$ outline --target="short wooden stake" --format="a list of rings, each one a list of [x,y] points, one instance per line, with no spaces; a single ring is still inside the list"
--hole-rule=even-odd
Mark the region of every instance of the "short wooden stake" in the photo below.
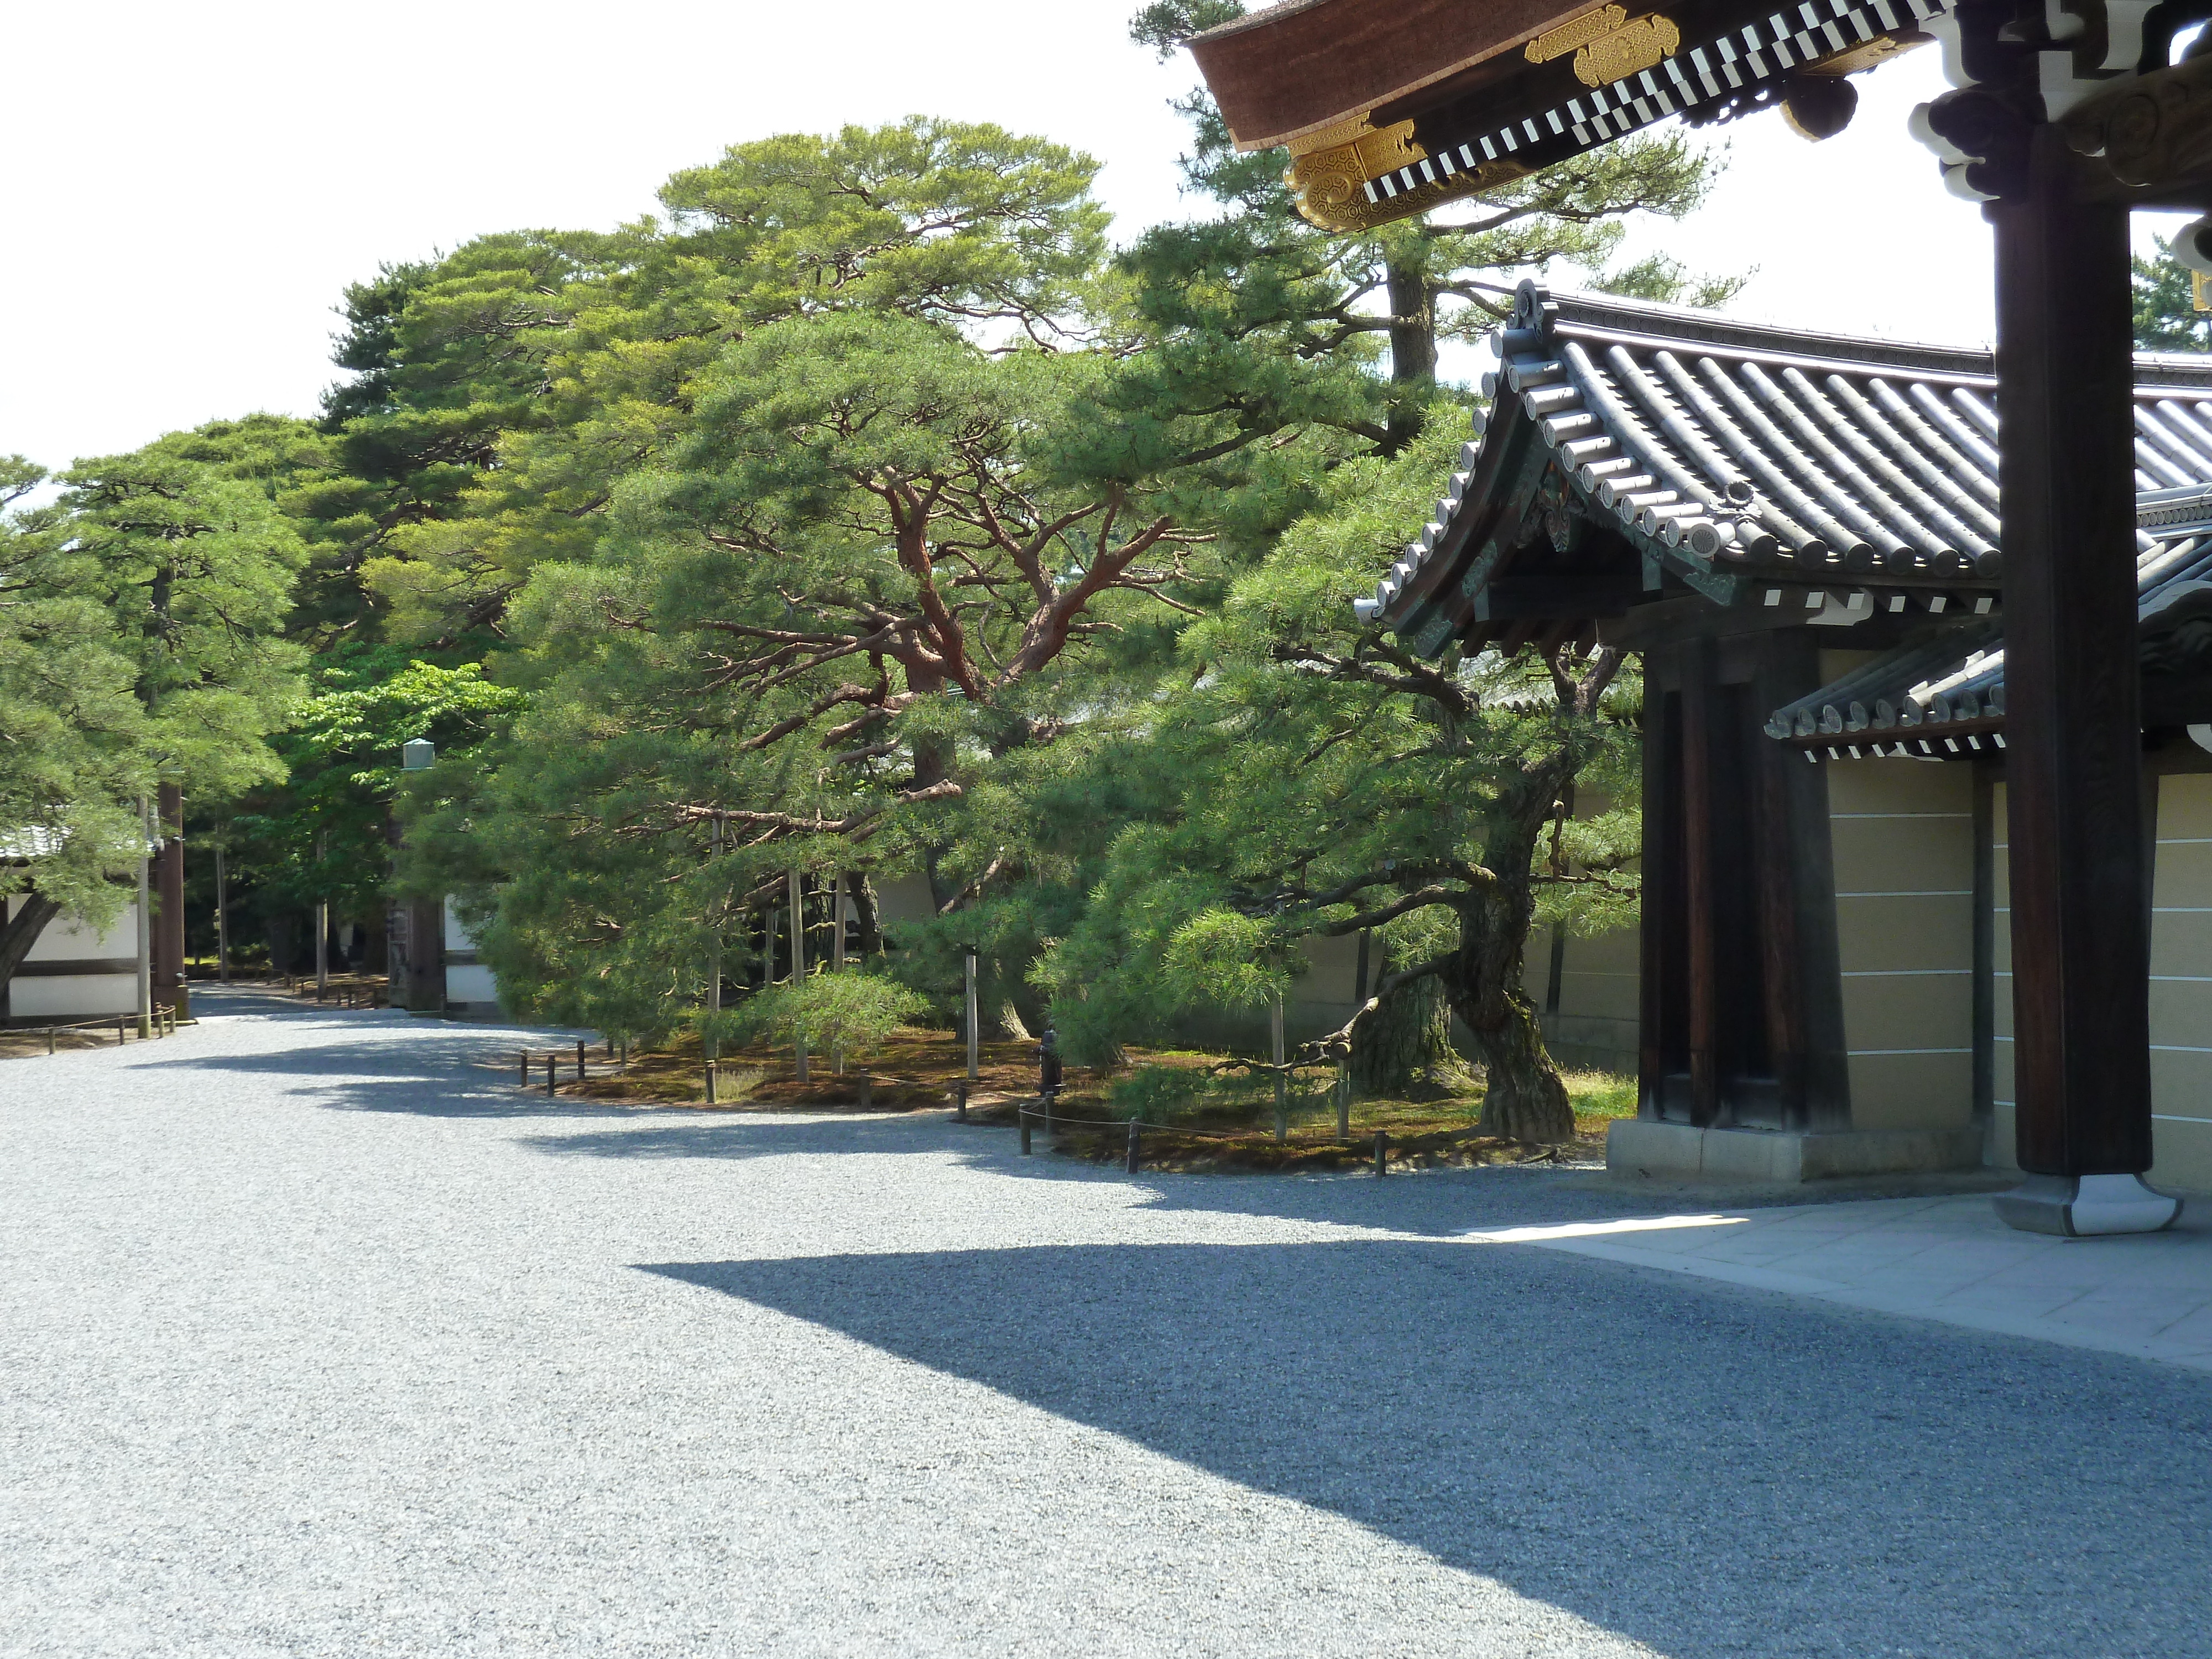
[[[545,1077],[545,1093],[550,1097],[555,1096],[556,1083],[557,1055],[550,1053],[546,1057]]]
[[[529,1058],[526,1051],[523,1051],[520,1056],[520,1079],[521,1085],[526,1088],[529,1081]]]
[[[586,1080],[586,1042],[580,1039],[576,1042],[576,1064],[577,1081],[580,1083]]]
[[[122,1046],[125,1041],[125,1022],[118,1021],[117,1024],[117,1039],[118,1046]]]
[[[1020,1153],[1024,1156],[1030,1156],[1032,1152],[1030,1114],[1028,1108],[1024,1107],[1018,1109]]]
[[[1138,1172],[1140,1160],[1140,1139],[1142,1125],[1139,1118],[1133,1116],[1128,1121],[1126,1162],[1126,1172],[1133,1175]]]
[[[56,1053],[56,1031],[54,1028],[49,1027],[46,1034],[47,1041],[47,1052],[50,1057]]]
[[[956,1119],[964,1122],[967,1119],[969,1098],[969,1087],[965,1079],[956,1081]]]
[[[1374,1150],[1374,1161],[1375,1173],[1378,1177],[1387,1175],[1387,1150],[1388,1136],[1387,1132],[1378,1130],[1375,1137]]]
[[[704,1060],[705,1099],[708,1104],[717,1104],[717,1061],[712,1059]]]

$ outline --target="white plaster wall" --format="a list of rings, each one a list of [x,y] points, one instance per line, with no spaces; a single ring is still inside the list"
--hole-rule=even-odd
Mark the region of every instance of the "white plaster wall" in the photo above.
[[[498,1001],[497,981],[493,970],[483,964],[451,964],[447,967],[447,999],[449,1003],[494,1005]]]
[[[136,901],[126,906],[106,933],[97,933],[73,915],[65,913],[51,921],[25,959],[33,962],[76,959],[134,957],[137,951]],[[14,895],[8,898],[8,914],[11,918],[24,902],[24,896]]]
[[[877,880],[876,888],[879,926],[927,921],[935,915],[927,878],[917,874]]]
[[[46,1019],[65,1023],[115,1014],[134,1015],[137,1006],[136,973],[15,977],[7,993],[7,1013],[16,1019]],[[137,907],[134,900],[104,933],[97,932],[68,913],[52,920],[26,957],[27,963],[137,958]],[[24,895],[10,895],[4,900],[7,915],[12,918],[26,901]]]
[[[135,1015],[137,1008],[136,973],[128,975],[75,975],[14,979],[9,987],[8,1012],[12,1018],[50,1019],[61,1024],[111,1015]]]

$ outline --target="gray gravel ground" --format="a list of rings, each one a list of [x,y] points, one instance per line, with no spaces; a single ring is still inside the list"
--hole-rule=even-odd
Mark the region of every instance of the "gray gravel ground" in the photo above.
[[[1389,1180],[1121,1176],[1013,1154],[1012,1135],[926,1117],[717,1117],[555,1103],[514,1091],[511,1033],[364,1013],[319,1015],[235,993],[199,1027],[160,1044],[0,1063],[0,1645],[6,1655],[614,1655],[1982,1656],[2212,1655],[2212,1379],[2147,1363],[1909,1322],[1459,1235],[1477,1226],[1622,1213],[1623,1200],[1544,1173],[1491,1170]]]

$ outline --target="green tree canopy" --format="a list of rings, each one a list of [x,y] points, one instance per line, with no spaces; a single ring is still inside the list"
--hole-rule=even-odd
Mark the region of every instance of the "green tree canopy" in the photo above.
[[[2200,353],[2212,349],[2212,317],[2196,309],[2191,274],[2172,254],[2170,238],[2154,238],[2158,251],[2154,258],[2131,257],[2131,286],[2134,311],[2134,340],[2139,349]]]

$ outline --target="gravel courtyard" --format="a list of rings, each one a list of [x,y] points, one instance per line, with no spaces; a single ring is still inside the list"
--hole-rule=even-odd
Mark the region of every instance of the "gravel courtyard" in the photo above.
[[[1919,1323],[1464,1235],[1480,1227],[1626,1216],[1635,1206],[1549,1173],[1504,1168],[1395,1179],[1124,1176],[1016,1155],[1012,1135],[922,1115],[860,1120],[603,1109],[517,1092],[507,1031],[314,1011],[234,991],[171,1041],[0,1064],[0,1645],[4,1655],[651,1655],[1866,1656],[2212,1656],[2212,1377],[2118,1357]]]

